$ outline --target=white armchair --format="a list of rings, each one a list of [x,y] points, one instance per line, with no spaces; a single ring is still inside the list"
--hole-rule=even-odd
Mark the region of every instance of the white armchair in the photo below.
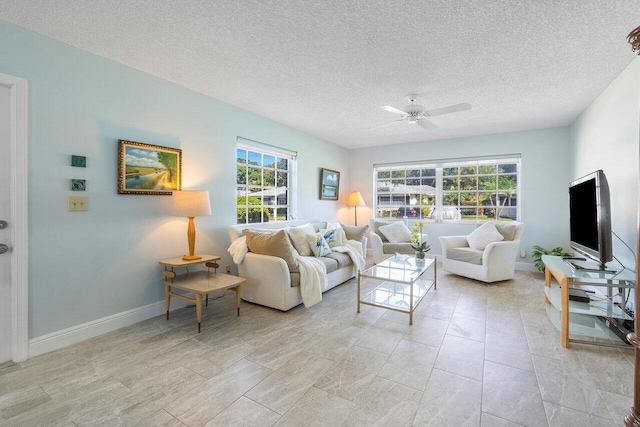
[[[499,281],[513,279],[515,270],[515,263],[521,238],[524,228],[524,223],[518,222],[493,222],[496,226],[497,231],[505,238],[498,242],[489,243],[484,250],[479,250],[469,247],[467,236],[439,236],[443,254],[443,269],[451,273],[489,283]]]
[[[393,223],[393,220],[384,221],[373,219],[372,218],[370,230],[371,229],[370,237],[373,261],[377,264],[391,257],[396,253],[407,254],[415,254],[415,250],[411,246],[410,242],[391,243],[386,238],[379,230],[379,227]],[[428,235],[423,233],[422,236],[422,242],[427,241]]]

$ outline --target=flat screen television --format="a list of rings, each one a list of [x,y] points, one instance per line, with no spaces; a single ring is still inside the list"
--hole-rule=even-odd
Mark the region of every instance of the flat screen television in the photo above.
[[[570,244],[572,248],[599,263],[599,269],[604,270],[606,263],[612,260],[612,238],[610,212],[610,196],[608,184],[603,170],[598,170],[570,183],[569,188],[570,210]]]

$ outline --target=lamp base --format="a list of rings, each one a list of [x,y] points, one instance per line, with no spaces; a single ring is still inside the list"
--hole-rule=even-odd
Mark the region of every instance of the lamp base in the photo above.
[[[189,261],[194,261],[202,258],[202,256],[193,255],[190,255],[182,257],[182,260]]]

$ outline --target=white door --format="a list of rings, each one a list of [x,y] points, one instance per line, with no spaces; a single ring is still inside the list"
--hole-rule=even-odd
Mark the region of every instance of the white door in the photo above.
[[[0,221],[7,221],[7,226],[3,228],[2,222],[0,222],[0,364],[12,359],[12,329],[11,297],[12,293],[11,284],[11,261],[10,252],[2,253],[5,247],[12,248],[11,229],[12,222],[10,217],[11,211],[10,207],[11,199],[10,189],[11,177],[10,153],[11,119],[11,89],[0,84]]]

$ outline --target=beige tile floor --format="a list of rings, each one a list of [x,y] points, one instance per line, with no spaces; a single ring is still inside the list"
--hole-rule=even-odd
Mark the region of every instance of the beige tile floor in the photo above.
[[[0,366],[0,426],[79,426],[92,425],[185,426],[425,426],[620,426],[633,400],[633,351],[585,345],[560,346],[559,335],[545,314],[542,274],[518,272],[514,280],[488,286],[441,272],[437,291],[432,290],[420,305],[412,327],[408,325],[408,315],[366,306],[356,314],[356,284],[353,280],[326,293],[322,302],[308,310],[301,306],[284,313],[243,302],[240,318],[235,316],[234,292],[229,292],[204,309],[203,332],[198,335],[193,307],[175,311],[168,322],[161,316],[22,363]]]

